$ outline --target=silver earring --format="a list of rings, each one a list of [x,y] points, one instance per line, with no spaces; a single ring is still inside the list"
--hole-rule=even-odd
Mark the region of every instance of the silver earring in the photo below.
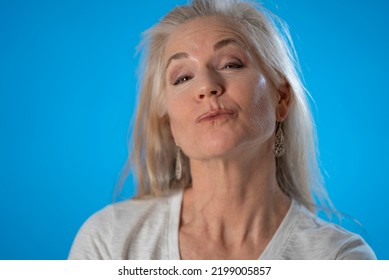
[[[276,127],[277,125],[275,139],[274,154],[276,158],[283,156],[285,152],[285,146],[284,135],[282,129],[282,122],[277,122]]]
[[[177,147],[176,161],[175,168],[175,176],[177,180],[180,180],[182,176],[182,167],[181,152],[179,147]]]

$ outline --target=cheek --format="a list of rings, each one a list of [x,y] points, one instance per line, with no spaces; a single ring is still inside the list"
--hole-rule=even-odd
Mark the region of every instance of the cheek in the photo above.
[[[274,95],[273,89],[268,84],[267,80],[261,75],[258,80],[257,84],[254,85],[252,98],[248,104],[249,108],[248,113],[249,111],[250,126],[254,128],[254,133],[258,133],[264,135],[271,135],[273,131],[274,126],[276,119],[276,115]]]
[[[273,108],[273,106],[269,97],[263,97],[256,106],[253,107],[253,110],[252,115],[254,116],[253,120],[255,127],[257,127],[258,131],[262,134],[268,135],[271,134],[274,127],[275,121],[276,120],[275,115],[275,111]]]

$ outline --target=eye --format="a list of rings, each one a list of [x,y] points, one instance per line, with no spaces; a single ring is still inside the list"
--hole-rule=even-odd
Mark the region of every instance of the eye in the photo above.
[[[243,64],[240,62],[228,62],[228,63],[224,65],[222,69],[238,69],[243,67]]]
[[[181,76],[174,81],[173,84],[174,85],[178,85],[187,81],[191,79],[192,77],[185,75],[183,76]]]

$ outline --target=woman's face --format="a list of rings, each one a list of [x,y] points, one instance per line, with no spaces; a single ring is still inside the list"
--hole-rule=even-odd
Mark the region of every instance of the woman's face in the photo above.
[[[166,69],[166,105],[172,134],[176,143],[190,159],[203,160],[235,154],[239,154],[244,149],[260,149],[256,152],[272,152],[276,119],[276,111],[280,104],[277,91],[250,49],[248,44],[237,26],[219,17],[204,17],[192,20],[178,26],[168,39],[164,56],[164,61]]]

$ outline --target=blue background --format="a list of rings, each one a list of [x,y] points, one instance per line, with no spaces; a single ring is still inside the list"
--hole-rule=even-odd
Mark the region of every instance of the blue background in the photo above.
[[[77,230],[88,216],[112,201],[114,189],[127,156],[126,139],[136,97],[136,68],[138,59],[135,55],[135,48],[140,39],[140,33],[152,25],[175,5],[186,1],[111,1],[78,1],[74,0],[48,1],[1,0],[0,5],[0,253],[0,259],[65,259]],[[328,190],[338,210],[353,216],[363,224],[362,228],[346,221],[345,226],[362,234],[368,241],[380,259],[389,259],[388,171],[388,127],[387,123],[389,46],[388,19],[389,5],[387,1],[335,1],[269,0],[262,3],[288,22],[299,55],[306,84],[316,102],[313,106],[318,129],[321,161]],[[131,179],[126,191],[128,195],[132,193]]]

